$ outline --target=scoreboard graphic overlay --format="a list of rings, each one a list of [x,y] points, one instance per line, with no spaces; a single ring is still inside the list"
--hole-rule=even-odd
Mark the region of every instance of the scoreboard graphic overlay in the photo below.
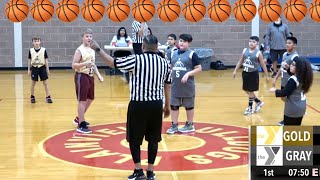
[[[308,179],[320,179],[320,126],[252,126],[250,129],[250,180],[277,179],[299,179],[303,180]]]

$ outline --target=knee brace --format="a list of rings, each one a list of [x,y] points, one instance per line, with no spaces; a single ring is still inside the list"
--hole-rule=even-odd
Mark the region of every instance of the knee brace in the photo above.
[[[179,106],[176,106],[170,105],[172,111],[178,111],[179,110]]]
[[[185,109],[186,111],[191,110],[195,109],[193,108],[195,107],[185,107]]]

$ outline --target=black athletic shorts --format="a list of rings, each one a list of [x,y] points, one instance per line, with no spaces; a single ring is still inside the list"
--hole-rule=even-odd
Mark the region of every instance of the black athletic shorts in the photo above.
[[[243,89],[244,91],[248,91],[252,92],[260,90],[259,89],[259,72],[257,71],[251,72],[247,72],[243,71],[242,74],[243,85]]]
[[[283,55],[286,51],[286,49],[279,50],[271,49],[270,50],[270,58],[272,62],[277,61],[280,59],[282,60],[283,56]]]
[[[48,75],[46,70],[46,66],[41,66],[40,68],[32,66],[31,69],[31,79],[34,81],[38,81],[38,77],[40,77],[40,80],[43,81],[47,80],[48,79]]]

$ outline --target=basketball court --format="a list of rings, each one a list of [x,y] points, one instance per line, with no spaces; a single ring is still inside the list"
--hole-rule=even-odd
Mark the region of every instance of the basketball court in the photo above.
[[[34,105],[30,103],[29,94],[30,80],[25,71],[0,71],[0,83],[2,87],[0,91],[0,102],[2,137],[0,152],[3,163],[0,170],[1,179],[73,179],[104,179],[117,180],[124,179],[132,173],[133,165],[128,146],[125,140],[125,127],[129,90],[128,85],[121,80],[121,76],[104,76],[105,81],[101,83],[96,81],[96,98],[88,112],[86,117],[92,124],[93,133],[86,135],[77,134],[72,121],[76,114],[77,103],[74,93],[73,70],[53,70],[49,84],[52,92],[53,104],[47,104],[42,84],[37,84],[35,93],[37,101]],[[259,113],[244,117],[243,113],[247,105],[247,97],[241,90],[241,83],[240,72],[236,79],[232,79],[232,70],[223,71],[204,71],[197,77],[196,92],[195,126],[197,131],[193,134],[166,135],[165,131],[169,126],[170,120],[166,118],[163,127],[163,140],[159,145],[159,151],[156,162],[155,171],[158,179],[173,180],[215,179],[248,179],[248,126],[253,125],[274,125],[283,117],[283,102],[268,92],[269,86],[262,77],[259,94],[265,105]],[[315,80],[311,91],[307,97],[308,103],[307,114],[303,120],[303,125],[319,125],[320,101],[320,74],[315,72]],[[186,119],[185,112],[181,111],[179,121],[181,127]],[[146,159],[146,145],[142,144],[142,159]]]
[[[95,81],[95,100],[86,114],[86,120],[90,122],[93,134],[80,134],[75,131],[76,126],[72,123],[77,114],[77,104],[74,82],[74,71],[70,69],[75,50],[81,43],[80,35],[86,27],[94,30],[94,39],[98,41],[101,47],[108,45],[120,26],[126,27],[131,37],[131,24],[135,18],[147,20],[154,34],[162,43],[166,41],[167,35],[171,33],[179,34],[188,33],[194,37],[191,48],[212,48],[217,59],[230,66],[235,66],[243,49],[248,46],[249,37],[253,34],[263,38],[267,27],[266,20],[272,16],[260,9],[255,16],[252,12],[258,10],[259,0],[249,1],[244,5],[242,0],[219,5],[219,9],[214,7],[210,0],[184,5],[185,1],[180,0],[171,4],[171,11],[162,6],[158,13],[156,8],[160,0],[153,2],[155,6],[154,12],[149,11],[152,6],[148,3],[141,5],[132,0],[122,4],[116,0],[111,3],[107,0],[102,0],[91,6],[88,1],[54,0],[47,1],[22,0],[0,1],[0,59],[0,112],[1,116],[0,173],[0,179],[47,180],[69,179],[74,180],[123,180],[132,174],[134,168],[128,144],[125,139],[127,110],[129,99],[129,85],[123,82],[122,77],[118,75],[110,76],[105,74],[104,67],[99,69],[104,78],[104,82]],[[249,127],[259,125],[276,125],[283,118],[284,102],[269,92],[272,82],[267,82],[260,72],[260,87],[257,95],[265,104],[260,112],[247,116],[243,115],[248,104],[248,97],[242,90],[241,70],[239,70],[235,79],[232,78],[233,67],[226,70],[218,70],[203,71],[196,77],[195,124],[196,133],[167,135],[166,131],[170,126],[171,118],[164,119],[162,130],[162,140],[159,144],[159,151],[156,158],[154,171],[158,180],[196,180],[200,179],[237,180],[247,180],[249,176]],[[307,7],[304,3],[292,5],[291,9],[285,13],[286,18],[292,21],[303,21],[299,23],[292,23],[283,18],[299,41],[298,51],[303,56],[311,57],[319,60],[319,25],[315,21],[320,21],[315,12],[320,6],[312,4],[311,18],[306,16]],[[37,35],[42,38],[44,47],[48,49],[50,67],[56,67],[51,72],[48,81],[53,104],[45,103],[45,94],[43,84],[39,81],[35,87],[36,104],[30,103],[30,78],[27,74],[27,52],[32,47],[31,38]],[[303,119],[302,126],[319,126],[320,104],[320,72],[314,72],[313,86],[307,96],[307,112]],[[142,144],[142,166],[146,171],[147,159],[147,142]],[[179,118],[179,126],[183,126],[186,120],[185,110],[181,108]],[[280,4],[271,4],[277,13],[281,13]],[[283,9],[290,7],[285,0],[280,0]],[[97,58],[97,67],[106,66]],[[234,4],[236,9],[235,14],[231,15]],[[14,12],[12,6],[19,6]],[[179,4],[181,13],[177,14]],[[276,86],[280,89],[280,81]],[[170,21],[175,21],[173,25]],[[119,9],[115,10],[116,5]]]

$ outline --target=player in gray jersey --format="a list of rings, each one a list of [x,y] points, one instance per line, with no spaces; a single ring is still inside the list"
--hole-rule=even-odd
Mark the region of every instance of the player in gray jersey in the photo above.
[[[291,75],[286,85],[282,90],[278,90],[274,87],[270,88],[270,92],[275,92],[275,97],[286,97],[283,121],[278,124],[281,125],[301,125],[302,120],[304,115],[306,111],[306,95],[309,91],[313,81],[313,73],[310,62],[306,60],[298,57],[295,57],[292,62],[289,69],[288,73]]]
[[[294,37],[288,37],[286,40],[286,48],[287,52],[284,53],[283,56],[281,65],[280,70],[275,77],[273,81],[273,87],[275,87],[277,79],[281,76],[281,89],[283,89],[287,83],[290,77],[290,76],[287,72],[288,68],[289,70],[290,65],[293,61],[293,59],[297,56],[299,56],[297,52],[296,53],[297,39]]]
[[[176,39],[177,39],[175,34],[169,34],[167,38],[167,44],[168,46],[165,53],[165,58],[170,65],[171,63],[171,59],[174,51],[178,50],[178,47],[177,49],[175,42],[176,44]]]
[[[242,80],[243,78],[243,90],[248,94],[249,98],[249,105],[246,109],[244,113],[244,115],[251,115],[253,112],[252,108],[253,104],[253,100],[254,102],[255,100],[256,104],[254,112],[259,112],[259,111],[264,104],[265,103],[258,99],[254,92],[259,90],[259,72],[258,70],[260,65],[261,65],[266,75],[267,79],[269,79],[267,69],[263,59],[263,57],[261,53],[257,48],[259,40],[260,39],[256,36],[251,36],[249,42],[249,48],[245,48],[242,53],[241,57],[236,66],[233,73],[233,77],[234,79],[236,75],[236,71],[240,68],[241,64],[243,67]]]
[[[180,49],[173,52],[171,63],[171,67],[172,71],[171,75],[172,77],[171,92],[171,103],[170,101],[171,111],[172,125],[167,131],[168,134],[173,134],[178,132],[185,133],[194,132],[195,128],[193,123],[194,111],[195,89],[194,75],[202,71],[198,55],[188,47],[192,41],[192,36],[189,34],[181,34],[179,37],[179,45]],[[181,106],[185,107],[187,116],[187,121],[184,127],[178,129],[178,125],[179,107]]]

